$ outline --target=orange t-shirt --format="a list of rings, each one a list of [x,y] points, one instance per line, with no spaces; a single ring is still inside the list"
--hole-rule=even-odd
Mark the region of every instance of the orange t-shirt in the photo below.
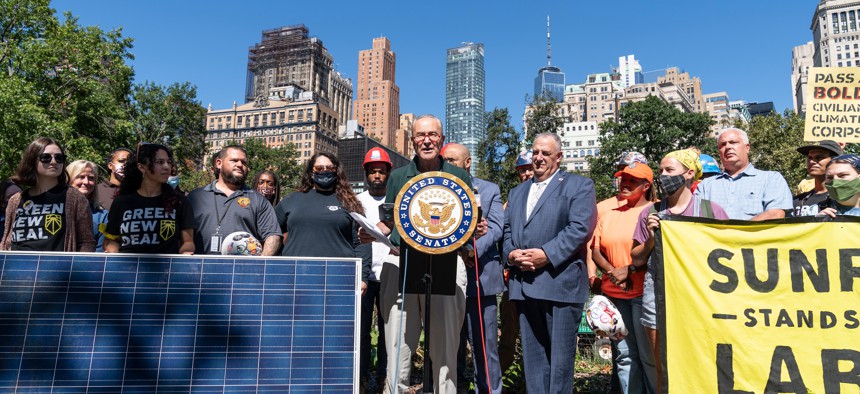
[[[614,196],[601,201],[596,204],[596,210],[597,214],[596,218],[598,222],[603,214],[610,210],[626,205],[626,200],[617,198],[617,196]],[[596,230],[592,238],[588,246],[590,250],[595,244],[596,234]]]
[[[601,215],[610,210],[626,205],[626,199],[620,199],[616,196],[613,196],[597,203],[596,206],[597,218],[599,219]]]
[[[641,211],[649,208],[652,204],[647,204],[643,206],[631,208],[627,205],[609,209],[600,216],[595,232],[594,239],[595,245],[599,245],[600,251],[615,268],[629,266],[632,262],[631,252],[633,245],[633,236]],[[608,296],[621,299],[630,299],[642,296],[645,272],[640,270],[631,274],[633,288],[626,291],[607,280],[602,281],[602,292]]]

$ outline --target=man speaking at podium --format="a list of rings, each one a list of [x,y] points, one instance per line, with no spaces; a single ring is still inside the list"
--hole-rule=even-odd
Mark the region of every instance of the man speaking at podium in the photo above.
[[[562,155],[560,138],[554,133],[543,133],[536,136],[532,147],[534,175],[531,181],[525,181],[510,191],[505,217],[503,254],[512,267],[509,285],[509,298],[517,305],[528,393],[573,393],[574,364],[576,348],[576,335],[582,315],[583,305],[588,299],[588,282],[585,262],[586,250],[584,246],[591,237],[595,227],[596,211],[594,183],[589,179],[559,170]]]
[[[401,294],[399,256],[389,254],[383,265],[380,283],[381,301],[385,323],[385,338],[388,357],[387,378],[383,393],[401,392],[409,385],[411,359],[418,345],[423,319],[425,296],[416,294]],[[456,366],[460,334],[464,319],[466,299],[465,295],[467,278],[464,263],[458,255],[456,266],[456,278],[433,278],[433,283],[456,280],[455,295],[432,295],[430,311],[431,329],[426,335],[430,338],[429,357],[432,361],[434,392],[455,394],[457,389]],[[412,140],[416,155],[410,163],[393,171],[389,178],[385,203],[394,203],[402,187],[412,178],[424,172],[435,171],[447,172],[461,179],[468,187],[472,188],[470,177],[466,171],[443,160],[440,153],[444,140],[441,120],[432,115],[422,115],[415,119],[413,125]],[[400,233],[392,231],[389,238],[395,246],[401,244]],[[486,234],[486,226],[477,226],[476,235]],[[419,251],[410,248],[409,253],[415,256]],[[388,229],[382,229],[386,234]]]

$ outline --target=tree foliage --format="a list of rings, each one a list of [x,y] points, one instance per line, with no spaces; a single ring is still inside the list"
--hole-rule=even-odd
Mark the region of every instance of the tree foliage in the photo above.
[[[174,148],[182,159],[197,158],[203,151],[205,111],[196,100],[196,88],[187,83],[174,84],[166,89],[150,83],[134,87],[132,68],[126,62],[133,59],[131,38],[124,37],[121,29],[106,31],[96,26],[81,26],[77,18],[68,13],[58,19],[48,0],[0,0],[0,112],[0,172],[0,177],[8,177],[17,165],[23,150],[29,142],[41,136],[53,137],[63,144],[72,160],[85,159],[102,164],[106,155],[118,147],[132,147],[140,140],[166,142]],[[167,139],[151,138],[152,123],[161,122],[162,133]],[[143,102],[152,106],[151,116],[144,115]],[[156,104],[158,91],[162,91],[164,100]]]
[[[478,157],[473,159],[477,162],[476,173],[477,177],[496,183],[500,188],[503,200],[507,199],[509,190],[518,184],[517,174],[514,169],[520,146],[520,135],[511,124],[508,108],[494,108],[494,110],[487,113],[485,138],[479,145],[477,153]]]
[[[527,104],[524,122],[525,146],[531,146],[536,135],[541,133],[548,132],[557,133],[564,124],[564,119],[557,114],[558,106],[558,102],[552,97],[546,94],[542,94],[530,98],[527,94],[526,99]]]
[[[206,150],[204,139],[206,134],[205,125],[206,110],[196,98],[196,87],[187,82],[183,83],[174,83],[167,87],[150,82],[141,84],[135,85],[131,95],[130,114],[134,127],[135,139],[142,141],[159,142],[173,147],[176,160],[183,163],[190,162],[198,166],[203,164],[204,158],[200,154]]]
[[[803,140],[804,130],[804,121],[803,117],[787,109],[783,116],[775,112],[765,116],[755,116],[747,125],[735,125],[747,131],[750,141],[750,161],[759,169],[781,172],[792,190],[807,175],[806,170],[805,157],[796,151],[798,147],[806,145]]]
[[[247,182],[250,183],[253,177],[260,171],[267,170],[274,172],[279,178],[281,185],[281,195],[283,196],[287,193],[298,188],[302,172],[304,167],[297,162],[298,153],[293,144],[287,143],[279,147],[266,147],[265,143],[261,140],[252,138],[247,138],[243,144],[236,141],[228,141],[225,145],[241,145],[247,150],[248,164],[250,169]]]
[[[0,1],[0,45],[0,61],[8,78],[18,73],[27,47],[44,36],[45,31],[50,27],[55,27],[57,20],[53,18],[54,10],[50,8],[48,0],[26,1],[28,0],[8,1]]]
[[[674,150],[695,146],[704,153],[716,156],[716,141],[710,135],[709,127],[711,121],[707,113],[684,113],[673,106],[654,96],[649,96],[643,101],[629,103],[619,109],[618,120],[608,120],[601,123],[599,140],[601,148],[598,155],[589,158],[590,176],[594,180],[598,199],[608,198],[615,193],[612,182],[615,171],[615,162],[622,152],[637,151],[645,156],[656,173],[660,160],[665,154]]]

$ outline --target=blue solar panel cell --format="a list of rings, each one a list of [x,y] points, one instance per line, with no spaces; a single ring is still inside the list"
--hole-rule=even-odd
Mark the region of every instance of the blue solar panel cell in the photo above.
[[[92,393],[285,392],[356,392],[357,331],[356,319],[359,264],[357,260],[335,259],[240,258],[72,254],[0,253],[0,366],[0,392],[88,392]]]

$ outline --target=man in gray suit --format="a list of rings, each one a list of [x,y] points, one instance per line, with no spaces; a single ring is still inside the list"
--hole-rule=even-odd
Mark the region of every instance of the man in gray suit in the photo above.
[[[499,360],[497,335],[498,327],[496,296],[505,290],[502,267],[497,245],[501,238],[504,217],[499,188],[496,184],[472,176],[472,184],[480,198],[483,215],[482,221],[488,228],[487,234],[477,239],[472,250],[463,257],[467,269],[466,314],[462,329],[458,359],[458,377],[458,386],[465,387],[469,379],[465,376],[466,344],[467,339],[471,346],[475,374],[476,392],[500,394],[502,389],[502,380]],[[447,162],[470,172],[472,162],[469,150],[464,145],[452,143],[445,146],[440,153]],[[488,389],[488,382],[492,389]]]
[[[589,179],[559,170],[562,156],[560,138],[554,133],[543,133],[536,136],[532,147],[534,171],[534,177],[511,190],[505,215],[503,252],[512,268],[509,284],[510,299],[516,303],[519,316],[527,390],[530,393],[572,393],[573,388],[576,336],[582,315],[583,306],[588,297],[588,282],[585,262],[586,246],[592,235],[596,220],[595,192],[593,182]]]

